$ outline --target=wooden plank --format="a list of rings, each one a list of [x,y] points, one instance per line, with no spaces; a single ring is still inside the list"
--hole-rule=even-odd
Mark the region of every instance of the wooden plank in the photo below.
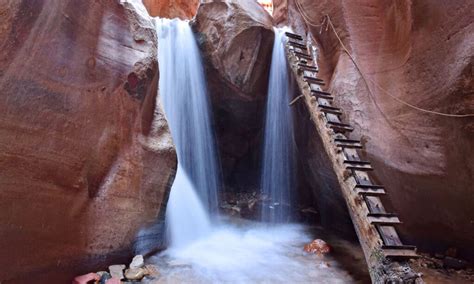
[[[290,38],[298,40],[303,41],[303,37],[300,35],[288,32],[285,32],[285,35]]]

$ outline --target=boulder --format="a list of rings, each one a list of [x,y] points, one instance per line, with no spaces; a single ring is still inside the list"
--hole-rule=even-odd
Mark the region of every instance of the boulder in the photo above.
[[[224,178],[227,187],[246,188],[255,187],[258,179],[258,167],[261,156],[260,147],[269,72],[274,35],[272,28],[272,17],[255,1],[215,1],[201,4],[192,23],[199,44],[202,51],[208,85],[215,122],[217,141],[222,161]]]
[[[472,219],[474,221],[474,211],[468,209],[474,204],[474,163],[474,118],[455,118],[422,112],[397,101],[393,97],[422,108],[443,113],[458,114],[474,113],[474,83],[473,78],[474,28],[471,24],[474,1],[441,2],[425,1],[332,1],[290,0],[279,1],[279,10],[287,9],[286,20],[300,33],[310,32],[317,44],[319,52],[320,77],[326,80],[327,89],[335,96],[335,105],[342,107],[346,114],[344,119],[355,127],[353,137],[361,138],[365,145],[364,158],[373,162],[375,180],[386,186],[391,204],[404,224],[400,228],[402,235],[407,243],[411,242],[423,249],[442,251],[450,246],[460,248],[459,253],[474,258]],[[332,22],[341,38],[358,63],[368,82],[370,91],[349,57],[343,52],[332,30],[312,25],[319,24],[326,14],[330,15]],[[330,212],[332,205],[320,212],[322,216]],[[332,171],[321,164],[317,171]],[[302,13],[305,17],[311,24],[305,23]],[[325,195],[316,191],[315,196]],[[312,156],[304,156],[309,160],[313,160]],[[296,3],[301,4],[301,9],[297,8]]]
[[[164,216],[158,217],[176,169],[176,154],[161,106],[156,104],[158,75],[156,34],[151,21],[137,13],[136,8],[126,1],[26,1],[11,1],[0,8],[0,90],[0,186],[0,245],[3,249],[0,259],[0,281],[8,283],[31,283],[28,278],[35,277],[35,283],[67,283],[76,275],[128,259],[133,256],[137,233],[142,229],[155,224]],[[140,242],[152,237],[159,238],[161,233],[157,230],[141,237]]]
[[[328,254],[331,250],[330,246],[324,241],[320,239],[314,239],[310,244],[306,244],[304,247],[304,251],[310,253],[314,253],[318,255],[323,255]]]

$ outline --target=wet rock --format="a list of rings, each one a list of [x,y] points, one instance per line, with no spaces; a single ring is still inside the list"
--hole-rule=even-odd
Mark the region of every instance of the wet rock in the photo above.
[[[100,284],[106,284],[107,280],[111,279],[112,278],[111,274],[110,274],[106,272],[102,274],[99,281]]]
[[[131,268],[126,270],[125,271],[125,277],[129,280],[139,280],[143,278],[148,272],[145,269],[141,268]]]
[[[100,271],[96,272],[97,276],[98,274],[100,278],[103,274],[108,273],[109,272],[103,271]]]
[[[146,270],[146,274],[148,278],[158,278],[160,276],[160,272],[159,271],[158,266],[150,264],[146,264],[144,268]]]
[[[222,163],[224,180],[227,188],[235,187],[241,189],[258,186],[261,134],[268,83],[268,79],[274,35],[273,31],[272,19],[256,1],[204,1],[200,6],[192,24],[202,51],[209,91],[213,112],[216,118],[216,135]]]
[[[329,253],[331,250],[330,246],[324,241],[320,239],[317,239],[311,242],[311,243],[304,246],[304,251],[308,252],[309,253],[315,253],[319,255],[323,255]]]
[[[133,259],[129,266],[129,267],[133,269],[134,268],[142,268],[144,265],[144,259],[142,255],[136,255]]]
[[[120,265],[113,265],[109,266],[109,271],[111,276],[116,278],[120,279],[120,280],[124,278],[123,271],[126,267],[126,266],[122,264]]]
[[[443,266],[444,268],[453,269],[460,270],[458,269],[463,269],[467,268],[468,263],[466,261],[452,257],[448,256],[446,256],[443,260]]]

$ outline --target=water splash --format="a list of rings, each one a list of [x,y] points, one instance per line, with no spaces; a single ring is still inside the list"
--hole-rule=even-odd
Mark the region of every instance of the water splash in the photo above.
[[[160,19],[155,19],[158,37],[158,57],[160,74],[159,91],[174,142],[176,146],[179,165],[175,182],[171,190],[167,211],[167,225],[171,234],[171,246],[183,245],[203,234],[204,229],[209,229],[209,221],[208,212],[217,212],[217,191],[220,184],[220,169],[218,165],[214,136],[211,126],[211,114],[207,94],[206,84],[199,50],[188,22],[175,19]],[[199,200],[194,198],[196,190]],[[173,233],[185,235],[178,236]]]
[[[284,47],[285,32],[290,30],[286,28],[275,28],[275,36],[270,73],[269,86],[266,109],[266,115],[264,139],[263,161],[262,180],[261,178],[262,195],[267,199],[262,206],[262,220],[267,222],[276,223],[287,222],[290,216],[291,192],[295,180],[294,173],[295,164],[294,155],[293,119],[291,107],[289,106],[290,98],[292,92]]]

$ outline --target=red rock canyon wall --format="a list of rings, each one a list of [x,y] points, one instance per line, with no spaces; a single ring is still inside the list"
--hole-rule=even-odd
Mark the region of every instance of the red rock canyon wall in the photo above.
[[[115,1],[79,1],[26,0],[22,1],[9,1],[0,7],[0,134],[0,246],[2,250],[0,260],[0,282],[5,283],[33,283],[55,283],[69,282],[72,275],[107,265],[113,259],[125,259],[133,254],[134,247],[160,233],[155,230],[144,230],[156,222],[176,166],[175,152],[161,106],[155,106],[157,78],[156,37],[151,22],[137,15],[128,2],[122,5]],[[140,242],[135,241],[140,230]]]
[[[474,83],[473,79],[474,47],[474,16],[470,11],[474,11],[474,2],[461,0],[451,1],[322,1],[298,0],[308,20],[318,25],[325,14],[329,15],[344,43],[353,55],[369,82],[370,93],[356,68],[341,48],[331,29],[322,28],[306,24],[294,0],[279,0],[276,9],[276,22],[283,23],[288,22],[300,33],[310,32],[316,41],[320,52],[319,62],[323,78],[329,83],[326,89],[335,95],[337,104],[346,111],[347,119],[356,129],[354,135],[366,142],[366,155],[374,164],[376,178],[388,188],[389,200],[404,222],[401,228],[405,238],[422,248],[443,250],[449,247],[457,247],[462,255],[472,257],[474,253],[474,212],[471,208],[474,202],[474,118],[455,118],[423,113],[401,104],[384,93],[376,84],[394,96],[414,105],[439,112],[457,114],[474,113]]]

